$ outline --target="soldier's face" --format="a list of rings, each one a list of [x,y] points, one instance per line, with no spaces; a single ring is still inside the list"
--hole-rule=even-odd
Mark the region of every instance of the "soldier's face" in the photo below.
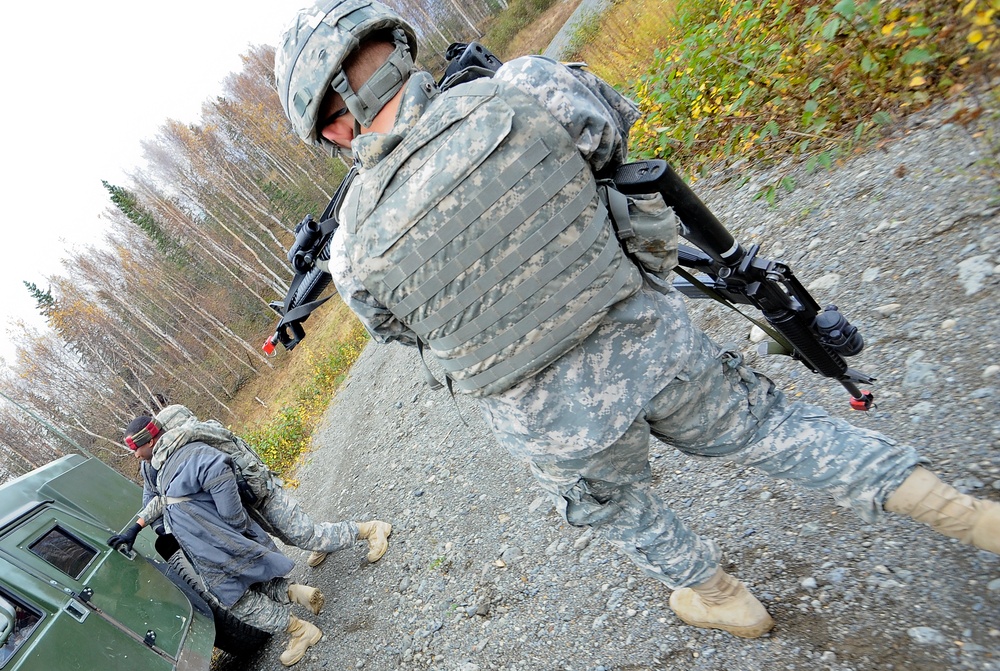
[[[135,456],[139,459],[147,462],[151,461],[155,440],[151,440],[144,445],[137,447],[134,451]]]
[[[351,142],[354,138],[354,128],[355,124],[353,115],[347,109],[340,95],[332,91],[324,100],[320,110],[319,132],[326,140],[343,148],[350,148]]]

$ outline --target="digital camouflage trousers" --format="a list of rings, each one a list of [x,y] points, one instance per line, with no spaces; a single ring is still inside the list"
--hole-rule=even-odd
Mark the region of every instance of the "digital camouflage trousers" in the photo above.
[[[852,508],[866,521],[874,521],[882,511],[883,502],[922,460],[912,448],[899,445],[880,434],[832,417],[819,407],[789,401],[769,378],[745,366],[739,353],[721,350],[703,332],[688,323],[694,353],[681,373],[641,409],[640,414],[617,442],[587,458],[531,463],[532,472],[543,488],[553,496],[559,511],[572,525],[596,527],[644,572],[674,588],[700,584],[715,574],[721,553],[715,543],[692,532],[651,488],[649,453],[651,436],[687,455],[725,459],[807,488],[828,492],[838,504]],[[684,494],[697,497],[698,492],[689,490]]]
[[[261,630],[274,634],[286,631],[290,620],[291,604],[288,595],[289,581],[284,578],[276,578],[269,581],[253,584],[247,591],[233,606],[230,610],[233,615],[242,622]]]
[[[311,551],[332,552],[352,547],[358,536],[358,525],[352,521],[315,523],[305,511],[297,500],[287,495],[281,487],[275,487],[264,501],[255,507],[248,508],[256,521],[270,534],[288,545]]]

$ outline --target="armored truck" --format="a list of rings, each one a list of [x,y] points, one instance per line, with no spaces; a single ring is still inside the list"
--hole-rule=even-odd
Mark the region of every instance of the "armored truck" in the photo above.
[[[141,488],[97,459],[70,454],[0,486],[0,671],[56,671],[62,669],[104,669],[108,671],[208,671],[215,647],[238,653],[256,649],[262,642],[261,633],[228,620],[225,613],[214,612],[199,594],[198,581],[177,546],[147,532],[140,535],[132,552],[107,547],[106,540],[128,524],[141,506]]]

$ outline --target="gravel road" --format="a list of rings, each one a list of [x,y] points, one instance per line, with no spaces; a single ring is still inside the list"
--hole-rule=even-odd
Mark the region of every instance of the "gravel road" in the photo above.
[[[425,386],[417,353],[400,346],[369,346],[337,395],[297,475],[301,484],[295,495],[320,519],[384,519],[395,525],[389,551],[379,563],[368,564],[364,545],[333,555],[317,570],[305,567],[306,552],[291,548],[295,580],[318,586],[327,594],[327,609],[315,620],[326,634],[296,669],[585,670],[694,669],[831,671],[977,669],[1000,670],[1000,557],[959,545],[906,519],[892,518],[871,526],[825,499],[728,463],[688,458],[658,443],[651,454],[656,488],[693,527],[723,545],[725,568],[749,584],[778,622],[770,636],[750,641],[683,625],[667,607],[668,588],[640,574],[617,550],[590,531],[565,524],[534,485],[526,469],[496,445],[471,402]],[[997,150],[1000,134],[999,112],[970,101],[914,115],[891,140],[835,169],[811,174],[792,164],[763,171],[737,165],[694,186],[699,195],[742,242],[761,242],[763,256],[786,260],[819,301],[835,301],[866,336],[867,348],[852,365],[876,377],[877,410],[866,414],[850,411],[842,388],[781,357],[757,358],[748,323],[705,300],[691,303],[698,322],[720,342],[734,342],[792,394],[919,447],[945,479],[986,498],[1000,499],[1000,197]],[[798,184],[772,207],[753,194],[786,174]],[[255,660],[232,668],[275,669],[285,641],[278,635]]]

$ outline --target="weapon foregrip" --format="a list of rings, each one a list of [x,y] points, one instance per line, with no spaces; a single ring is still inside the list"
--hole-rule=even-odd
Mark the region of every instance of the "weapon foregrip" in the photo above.
[[[768,322],[784,336],[794,348],[797,355],[819,374],[835,379],[842,379],[848,370],[846,362],[837,354],[831,351],[818,340],[812,328],[811,323],[814,317],[803,312],[788,310],[782,310],[774,313],[765,310],[764,315]]]

